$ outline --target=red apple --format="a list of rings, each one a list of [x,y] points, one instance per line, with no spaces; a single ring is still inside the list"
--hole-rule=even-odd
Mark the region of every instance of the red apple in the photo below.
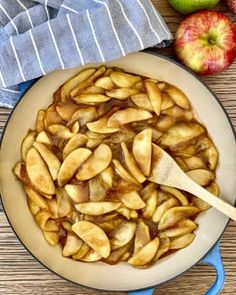
[[[208,75],[221,72],[232,64],[236,57],[236,27],[230,20],[230,19],[223,14],[215,11],[200,11],[189,16],[181,23],[176,33],[174,45],[177,57],[183,64],[190,68],[195,72],[204,75]]]
[[[226,1],[228,6],[232,12],[236,15],[236,0],[228,0]]]

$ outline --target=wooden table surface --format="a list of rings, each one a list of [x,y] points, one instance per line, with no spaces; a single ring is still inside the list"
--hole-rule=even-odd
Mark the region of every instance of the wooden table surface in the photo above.
[[[60,278],[46,269],[28,253],[15,236],[5,217],[0,203],[0,294],[20,295],[21,294],[28,295],[51,295],[58,294],[62,295],[87,294],[95,295],[96,294],[116,294],[111,292],[102,292],[80,287],[72,283],[66,281]],[[214,282],[215,276],[214,270],[209,266],[197,265],[183,275],[172,281],[162,285],[156,289],[155,294],[171,295],[182,294],[200,295],[205,293],[209,286]],[[217,95],[225,107],[235,127],[236,127],[236,62],[228,70],[223,73],[213,77],[204,78],[205,81]],[[221,240],[221,253],[226,273],[226,280],[224,288],[221,294],[236,294],[236,223],[231,222],[224,234]],[[182,18],[182,16],[173,10],[169,5],[166,0],[152,0],[154,4],[163,16],[173,34]],[[11,110],[0,108],[0,128],[2,130]],[[226,13],[232,19],[236,22],[236,17],[232,18],[232,14],[228,12],[225,4],[220,4],[217,9]],[[170,57],[174,56],[172,49],[168,48],[157,51]],[[115,293],[121,295],[126,293]]]

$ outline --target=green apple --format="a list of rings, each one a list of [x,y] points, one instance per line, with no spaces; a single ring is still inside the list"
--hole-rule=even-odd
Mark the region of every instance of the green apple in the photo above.
[[[217,5],[220,0],[169,0],[170,3],[173,7],[175,9],[179,12],[183,14],[188,14],[201,10],[206,9],[210,9]]]

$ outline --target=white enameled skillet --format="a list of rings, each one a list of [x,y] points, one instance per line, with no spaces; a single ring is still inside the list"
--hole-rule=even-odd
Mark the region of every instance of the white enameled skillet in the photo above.
[[[12,113],[8,121],[2,137],[0,157],[0,181],[2,202],[9,221],[16,234],[20,240],[33,256],[49,269],[66,279],[85,286],[103,290],[111,290],[115,291],[144,289],[167,281],[182,273],[194,265],[205,256],[218,240],[222,234],[229,219],[213,208],[199,216],[197,220],[199,227],[196,232],[196,238],[190,246],[172,255],[162,259],[150,268],[141,270],[133,268],[126,263],[112,266],[100,262],[89,264],[75,261],[63,257],[59,249],[49,246],[44,239],[41,231],[35,222],[27,206],[26,199],[21,186],[12,173],[12,167],[20,158],[20,144],[27,130],[33,128],[36,116],[38,110],[46,107],[50,104],[54,91],[66,80],[82,69],[77,68],[70,70],[56,71],[40,79],[24,94]],[[166,81],[177,86],[187,94],[196,112],[197,117],[205,124],[219,151],[220,157],[219,167],[217,173],[217,181],[220,186],[222,198],[234,205],[236,197],[236,146],[233,128],[227,115],[216,96],[195,76],[177,63],[160,56],[144,53],[136,53],[115,61],[106,63],[107,66],[114,66],[123,68],[127,71]],[[91,67],[99,65],[89,65],[86,67]]]

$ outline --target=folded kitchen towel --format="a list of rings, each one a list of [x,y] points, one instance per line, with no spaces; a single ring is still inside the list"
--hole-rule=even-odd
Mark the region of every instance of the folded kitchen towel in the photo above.
[[[0,106],[13,107],[19,97],[19,83],[42,76],[54,70],[70,68],[90,63],[103,62],[119,58],[132,52],[136,52],[154,46],[163,47],[169,44],[172,38],[171,34],[159,13],[155,9],[150,0],[30,0],[0,0]]]

